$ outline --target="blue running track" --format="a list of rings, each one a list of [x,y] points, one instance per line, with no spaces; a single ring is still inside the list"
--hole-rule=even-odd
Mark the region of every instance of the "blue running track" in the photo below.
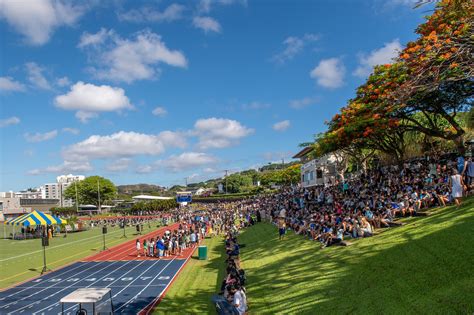
[[[61,306],[60,299],[79,288],[111,288],[115,314],[136,314],[148,307],[161,296],[174,277],[185,262],[185,259],[175,259],[173,260],[143,260],[87,262],[78,262],[30,281],[0,292],[0,314],[31,314],[38,315],[61,314]],[[65,304],[64,314],[74,315],[78,309],[78,305],[70,304]],[[106,298],[103,303],[99,305],[98,309],[110,310],[110,301]],[[92,314],[92,305],[83,305],[88,314]]]

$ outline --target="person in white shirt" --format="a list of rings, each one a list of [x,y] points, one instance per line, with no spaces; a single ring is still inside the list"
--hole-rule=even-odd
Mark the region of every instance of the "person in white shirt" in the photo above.
[[[138,240],[137,238],[136,243],[137,257],[140,257],[140,250],[141,246],[139,238]]]
[[[460,175],[459,174],[457,169],[453,168],[452,173],[452,174],[449,179],[449,183],[451,187],[451,192],[452,196],[454,199],[457,206],[457,208],[459,208],[461,204],[461,199],[463,195],[463,191],[464,185],[462,176]]]
[[[233,305],[236,309],[238,311],[239,315],[243,315],[247,313],[247,306],[246,295],[238,284],[234,285],[234,286],[231,291],[233,294]]]

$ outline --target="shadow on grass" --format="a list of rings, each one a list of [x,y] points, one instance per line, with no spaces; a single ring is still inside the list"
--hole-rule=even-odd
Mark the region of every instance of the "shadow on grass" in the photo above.
[[[184,277],[173,284],[172,289],[177,291],[173,295],[165,298],[155,310],[155,314],[211,314],[215,313],[215,308],[211,301],[211,297],[219,291],[221,282],[223,280],[225,271],[225,258],[224,243],[222,237],[210,240],[214,246],[208,246],[210,260],[199,260],[196,251],[179,277]],[[217,274],[217,279],[215,282],[211,281]]]
[[[403,227],[392,229],[378,236],[357,241],[350,247],[332,247],[320,250],[318,244],[307,240],[300,236],[289,235],[285,241],[278,241],[276,228],[267,223],[244,231],[240,240],[248,244],[242,258],[248,277],[247,293],[253,314],[281,313],[286,314],[308,314],[327,313],[334,314],[357,313],[386,314],[405,313],[472,313],[474,309],[474,252],[472,248],[474,241],[474,199],[470,199],[461,209],[447,208],[428,217],[423,217]]]

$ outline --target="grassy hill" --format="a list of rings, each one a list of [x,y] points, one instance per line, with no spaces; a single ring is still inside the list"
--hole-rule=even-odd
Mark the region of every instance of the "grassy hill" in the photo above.
[[[286,240],[278,241],[276,228],[269,224],[261,224],[250,228],[241,233],[240,242],[247,245],[242,250],[242,263],[248,275],[247,293],[252,314],[316,314],[320,313],[339,314],[355,313],[386,314],[460,314],[472,314],[474,310],[474,198],[470,198],[459,210],[452,207],[431,210],[431,216],[406,219],[406,226],[388,229],[373,237],[355,241],[352,246],[320,249],[317,243],[305,239],[290,232]],[[224,258],[221,238],[207,241],[211,253],[209,261],[204,262],[193,260],[183,271],[159,307],[159,313],[173,313],[185,309],[187,313],[215,312],[209,300],[211,295],[218,291],[223,272]]]

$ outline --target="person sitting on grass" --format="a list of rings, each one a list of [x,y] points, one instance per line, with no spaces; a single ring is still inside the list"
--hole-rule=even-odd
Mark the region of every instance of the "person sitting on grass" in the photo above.
[[[278,221],[279,233],[279,240],[281,240],[283,239],[286,232],[286,225],[284,217],[280,217]]]
[[[232,303],[239,315],[243,315],[247,314],[247,299],[245,293],[242,289],[239,284],[235,284],[231,289],[231,294],[233,295],[233,299]]]

